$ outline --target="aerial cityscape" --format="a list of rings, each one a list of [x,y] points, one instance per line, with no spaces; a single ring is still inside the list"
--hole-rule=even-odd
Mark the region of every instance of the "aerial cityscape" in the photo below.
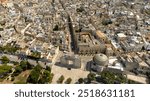
[[[0,84],[149,84],[150,82],[150,0],[0,0]]]

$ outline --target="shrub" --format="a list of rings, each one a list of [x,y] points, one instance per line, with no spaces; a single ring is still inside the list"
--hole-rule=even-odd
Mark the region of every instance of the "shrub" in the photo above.
[[[15,69],[15,70],[13,74],[13,76],[17,76],[24,70],[19,66],[18,65]]]
[[[9,59],[5,56],[2,56],[1,60],[3,64],[5,64],[9,63]]]
[[[79,84],[81,84],[85,81],[84,80],[83,78],[79,78],[78,81]]]
[[[33,83],[34,84],[38,83],[40,75],[42,68],[39,64],[38,65],[34,67],[34,68],[31,72],[28,78],[27,79],[28,84],[29,83]]]
[[[70,84],[72,80],[73,79],[69,78],[65,81],[65,84]]]
[[[42,84],[49,83],[50,79],[50,72],[46,70],[45,70],[42,75],[40,79],[39,78],[39,83]]]
[[[58,84],[63,83],[64,79],[65,79],[63,75],[61,75],[59,79],[57,81]]]

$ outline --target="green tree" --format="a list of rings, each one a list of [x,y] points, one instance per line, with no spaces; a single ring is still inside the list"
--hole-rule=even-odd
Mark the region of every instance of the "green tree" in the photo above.
[[[99,75],[101,76],[98,76],[102,78],[99,78],[103,80],[103,83],[109,84],[120,83],[126,83],[127,79],[126,78],[123,74],[106,71],[101,72]]]
[[[34,71],[35,69],[38,73],[39,72],[43,69],[42,68],[38,63],[34,68]]]
[[[39,77],[40,76],[39,72],[35,71],[37,70],[32,70],[27,80],[28,83],[33,83],[34,84],[38,83]]]
[[[51,67],[47,66],[46,67],[46,71],[47,69],[50,73],[51,71]]]
[[[20,63],[20,67],[24,70],[23,71],[27,70],[27,62],[25,61],[21,61]]]
[[[38,83],[40,75],[42,68],[39,64],[38,65],[34,67],[34,68],[31,72],[28,78],[27,79],[28,84],[29,83],[33,83],[34,84]]]
[[[70,84],[72,80],[73,79],[69,78],[65,81],[65,84]]]
[[[35,58],[40,58],[41,57],[41,53],[37,51],[33,52],[32,52],[31,56]]]
[[[81,84],[85,81],[84,80],[83,78],[79,78],[78,81],[79,84]]]
[[[2,47],[4,51],[10,53],[14,53],[18,50],[20,49],[20,48],[13,46],[10,45],[12,44],[7,44],[6,46]]]
[[[1,65],[0,68],[0,75],[3,74],[11,73],[11,71],[12,67],[5,64],[3,65]]]
[[[13,62],[14,65],[19,65],[19,63],[14,61]]]
[[[9,63],[10,60],[5,56],[2,56],[1,60],[3,64],[5,64]]]
[[[23,70],[20,66],[17,66],[15,69],[15,70],[13,74],[15,76],[19,75]]]
[[[95,80],[95,78],[96,74],[94,73],[89,73],[87,77],[89,81],[91,81]]]
[[[13,84],[25,84],[27,83],[22,81],[18,81]]]
[[[27,61],[21,61],[20,64],[20,66],[24,71],[28,69],[32,69],[32,65]]]
[[[46,70],[45,70],[42,75],[40,79],[39,78],[39,83],[42,84],[49,83],[50,81],[50,72]]]
[[[51,83],[53,79],[54,75],[52,72],[50,75],[50,81],[49,82]]]
[[[63,83],[64,79],[65,79],[63,75],[61,75],[59,79],[57,81],[58,84]]]

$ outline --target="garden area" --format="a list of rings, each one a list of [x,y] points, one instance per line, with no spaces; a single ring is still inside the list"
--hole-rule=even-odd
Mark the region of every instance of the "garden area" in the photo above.
[[[4,80],[8,75],[8,74],[12,72],[12,66],[9,66],[5,64],[4,64],[0,66],[0,82]]]
[[[0,51],[6,53],[13,53],[18,52],[16,51],[20,49],[20,48],[14,45],[8,44],[4,46],[0,46]]]
[[[27,83],[36,84],[46,84],[51,83],[54,75],[55,74],[51,73],[51,68],[47,66],[46,69],[43,69],[39,64],[33,68],[28,78],[27,79]]]

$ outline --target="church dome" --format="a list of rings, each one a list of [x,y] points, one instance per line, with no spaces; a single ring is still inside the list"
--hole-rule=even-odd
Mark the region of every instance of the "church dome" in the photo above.
[[[108,57],[106,55],[102,54],[96,54],[93,58],[93,62],[97,64],[97,65],[104,66],[108,65]]]

